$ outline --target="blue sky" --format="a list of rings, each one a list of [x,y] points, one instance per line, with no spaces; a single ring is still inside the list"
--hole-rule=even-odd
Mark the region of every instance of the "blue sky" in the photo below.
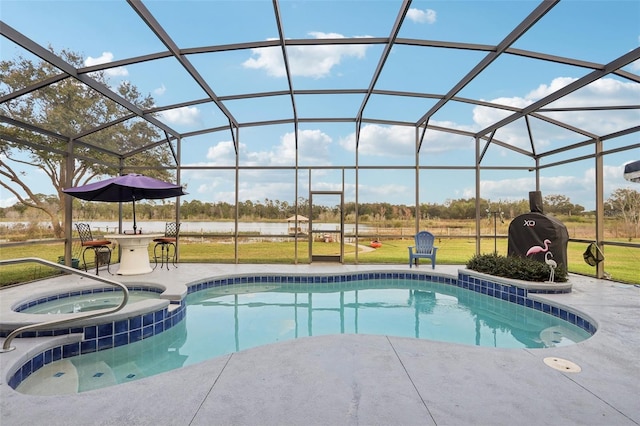
[[[3,0],[0,12],[3,21],[41,45],[83,53],[87,66],[167,50],[125,1],[57,1]],[[512,47],[605,64],[640,45],[640,1],[569,1],[563,0]],[[143,2],[180,48],[196,47],[267,40],[278,36],[271,1],[147,1]],[[539,4],[531,1],[414,1],[398,37],[492,45],[498,43]],[[281,1],[280,8],[286,38],[388,37],[401,1],[353,1]],[[504,54],[479,77],[459,92],[458,96],[523,108],[588,73],[589,69],[540,61]],[[338,45],[318,47],[291,45],[288,49],[294,90],[366,88],[379,61],[382,45]],[[444,94],[485,56],[486,52],[404,46],[395,46],[375,89]],[[279,47],[195,55],[188,57],[219,96],[288,89]],[[186,73],[172,58],[108,70],[113,85],[127,79],[162,106],[206,97],[201,88],[184,78]],[[355,128],[353,123],[301,123],[299,130],[299,165],[348,166],[355,162]],[[362,126],[359,150],[359,166],[410,166],[415,162],[413,127],[367,124]],[[296,164],[292,124],[242,128],[240,135],[240,165],[289,166]],[[589,209],[594,209],[594,160],[586,160],[541,171],[542,195],[562,194]],[[361,170],[358,183],[360,202],[385,201],[392,203],[414,204],[415,178],[411,170],[380,171]],[[475,143],[470,137],[429,130],[420,153],[421,166],[473,166]],[[475,197],[474,171],[430,169],[420,172],[420,203],[441,203],[449,199]],[[612,75],[577,92],[551,106],[638,105],[640,84]],[[294,200],[295,176],[291,170],[245,171],[240,174],[240,200]],[[183,139],[182,163],[193,166],[233,166],[236,160],[228,130]],[[183,172],[182,179],[190,195],[182,199],[234,202],[234,173],[230,171],[194,170]],[[503,111],[462,103],[449,103],[434,115],[428,124],[474,132],[509,114]],[[535,189],[533,173],[509,170],[481,173],[481,196],[492,201],[528,198],[528,192]],[[547,114],[590,132],[605,134],[640,124],[640,110],[609,111]],[[397,99],[383,95],[372,95],[364,114],[370,118],[415,122],[434,105],[435,99]],[[301,95],[295,99],[299,117],[353,117],[362,103],[362,95],[317,96]],[[185,133],[200,129],[227,125],[227,119],[212,103],[163,112],[161,119],[178,132]],[[227,107],[240,123],[291,117],[290,99],[285,96],[228,102]],[[531,124],[539,153],[585,140],[582,136],[534,119]],[[638,150],[605,156],[605,198],[618,187],[636,187],[622,179],[623,164],[640,158]],[[487,152],[483,165],[533,167],[531,160],[494,145]],[[522,148],[531,147],[522,120],[496,132],[497,139]],[[312,190],[341,188],[341,172],[321,170],[312,172]],[[44,193],[53,193],[47,179],[37,172],[28,174],[33,186]],[[0,44],[3,60],[25,52],[2,37]],[[637,134],[606,142],[605,150],[638,142]],[[345,199],[353,200],[355,172],[346,171]],[[310,180],[305,170],[299,177],[299,195],[306,198]],[[592,153],[590,147],[546,161],[554,162]],[[12,205],[16,200],[3,190],[0,206]],[[640,74],[640,63],[627,65],[625,71]]]

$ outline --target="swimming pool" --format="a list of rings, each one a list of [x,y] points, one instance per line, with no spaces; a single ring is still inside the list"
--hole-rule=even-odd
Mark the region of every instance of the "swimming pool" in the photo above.
[[[591,334],[587,329],[563,320],[551,312],[552,308],[532,309],[518,303],[451,285],[406,278],[391,279],[385,278],[317,283],[309,282],[279,282],[245,277],[210,286],[194,286],[184,301],[186,308],[184,319],[157,335],[110,349],[62,359],[45,365],[20,382],[17,391],[30,394],[75,393],[143,378],[233,352],[290,339],[327,334],[382,334],[504,348],[541,348],[571,344],[588,338]]]

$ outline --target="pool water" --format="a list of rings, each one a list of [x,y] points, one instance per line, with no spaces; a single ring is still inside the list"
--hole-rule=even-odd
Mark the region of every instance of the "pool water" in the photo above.
[[[108,292],[85,294],[66,297],[62,297],[19,310],[23,313],[40,314],[55,314],[76,313],[117,307],[122,302],[123,296],[122,291],[112,291]],[[137,290],[129,290],[129,298],[127,304],[133,303],[143,300],[152,298],[156,299],[160,298],[160,293],[151,291]]]
[[[340,291],[341,284],[334,285],[337,289],[319,291],[313,284],[291,284],[287,285],[241,284],[216,287],[190,294],[186,297],[187,315],[181,323],[158,335],[124,346],[65,359],[46,365],[20,384],[17,391],[33,394],[75,393],[139,379],[203,361],[215,357],[258,346],[302,337],[332,334],[374,334],[426,339],[472,345],[505,348],[541,348],[568,345],[587,339],[590,335],[587,331],[551,315],[492,297],[449,285],[408,280],[369,280],[343,284],[349,288]]]

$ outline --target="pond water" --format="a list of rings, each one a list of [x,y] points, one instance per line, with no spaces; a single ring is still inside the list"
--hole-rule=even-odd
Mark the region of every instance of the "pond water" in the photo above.
[[[235,231],[235,225],[233,221],[186,221],[181,223],[181,232],[188,233],[220,233],[233,234]],[[269,235],[288,235],[288,230],[289,224],[286,222],[238,222],[239,233],[255,233]],[[118,221],[84,221],[90,223],[93,232],[118,233]],[[137,228],[145,233],[165,232],[165,221],[137,221]],[[338,229],[339,223],[314,223],[313,229],[331,230]],[[5,226],[12,227],[18,224],[25,226],[30,226],[29,222],[4,222],[0,223]],[[355,233],[355,225],[350,224],[344,227],[345,233]],[[125,230],[132,229],[133,225],[131,221],[123,220],[123,227]],[[359,232],[367,232],[371,227],[364,225],[359,225]],[[39,225],[46,228],[51,224],[47,222],[40,222]]]

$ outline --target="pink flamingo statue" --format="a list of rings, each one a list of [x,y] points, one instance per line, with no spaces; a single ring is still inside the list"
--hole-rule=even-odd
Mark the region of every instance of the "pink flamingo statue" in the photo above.
[[[526,257],[532,254],[540,253],[544,253],[548,252],[551,241],[547,239],[546,238],[543,242],[544,244],[544,248],[540,246],[534,246],[530,247],[526,253]]]

